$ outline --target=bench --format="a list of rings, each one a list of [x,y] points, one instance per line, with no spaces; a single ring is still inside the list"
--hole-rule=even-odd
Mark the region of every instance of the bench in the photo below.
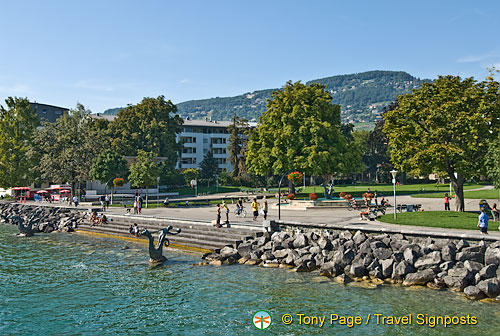
[[[396,208],[398,212],[402,213],[404,209],[406,212],[421,211],[422,205],[420,204],[398,204]]]

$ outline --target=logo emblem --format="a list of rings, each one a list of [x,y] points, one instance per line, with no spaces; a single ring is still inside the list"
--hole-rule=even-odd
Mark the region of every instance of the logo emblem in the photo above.
[[[272,319],[270,315],[267,311],[262,310],[257,312],[253,315],[253,321],[252,321],[254,325],[257,329],[266,329],[271,325],[272,321]]]

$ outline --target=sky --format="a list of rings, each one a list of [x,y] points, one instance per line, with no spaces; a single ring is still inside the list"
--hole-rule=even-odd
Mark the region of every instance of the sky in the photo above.
[[[495,65],[500,69],[500,1],[382,1],[313,1],[275,0],[229,1],[207,0],[202,1],[102,0],[43,1],[1,0],[0,5],[0,105],[9,96],[27,97],[30,101],[72,108],[79,102],[95,113],[111,108],[137,104],[144,98],[162,95],[176,103],[196,99],[232,96],[263,89],[282,87],[288,80],[305,82],[314,79],[373,70],[405,71],[416,77],[434,79],[441,75],[456,75],[483,80],[488,73],[487,68]]]

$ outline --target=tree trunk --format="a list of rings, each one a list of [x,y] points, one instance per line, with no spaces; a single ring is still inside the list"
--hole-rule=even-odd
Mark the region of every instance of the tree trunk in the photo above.
[[[295,187],[292,181],[290,180],[288,180],[289,184],[289,194],[295,194]]]
[[[453,173],[452,175],[451,173],[450,178],[453,188],[455,192],[455,201],[456,211],[460,212],[464,212],[465,210],[464,200],[463,187],[465,180],[463,176],[459,174],[458,173],[456,178]]]

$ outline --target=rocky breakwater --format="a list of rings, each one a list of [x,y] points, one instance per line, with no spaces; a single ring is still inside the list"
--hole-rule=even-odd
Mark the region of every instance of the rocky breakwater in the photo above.
[[[265,233],[262,237],[248,239],[237,246],[222,248],[219,253],[205,255],[202,265],[217,265],[238,263],[268,267],[290,268],[297,272],[305,272],[318,271],[322,275],[332,278],[338,282],[359,281],[366,281],[375,286],[384,283],[397,283],[403,286],[427,286],[434,289],[443,289],[448,288],[454,291],[462,292],[470,299],[492,298],[500,303],[500,242],[491,243],[449,239],[437,239],[405,236],[401,234],[367,234],[360,231],[354,232],[346,231],[330,232],[323,234],[312,232],[296,234],[292,236],[285,232]]]
[[[18,225],[18,222],[15,220],[16,216],[20,217],[26,226],[31,218],[32,225],[32,229],[34,233],[48,233],[56,231],[61,232],[72,232],[85,217],[85,214],[77,210],[57,207],[46,207],[29,205],[12,203],[0,204],[0,223]]]

